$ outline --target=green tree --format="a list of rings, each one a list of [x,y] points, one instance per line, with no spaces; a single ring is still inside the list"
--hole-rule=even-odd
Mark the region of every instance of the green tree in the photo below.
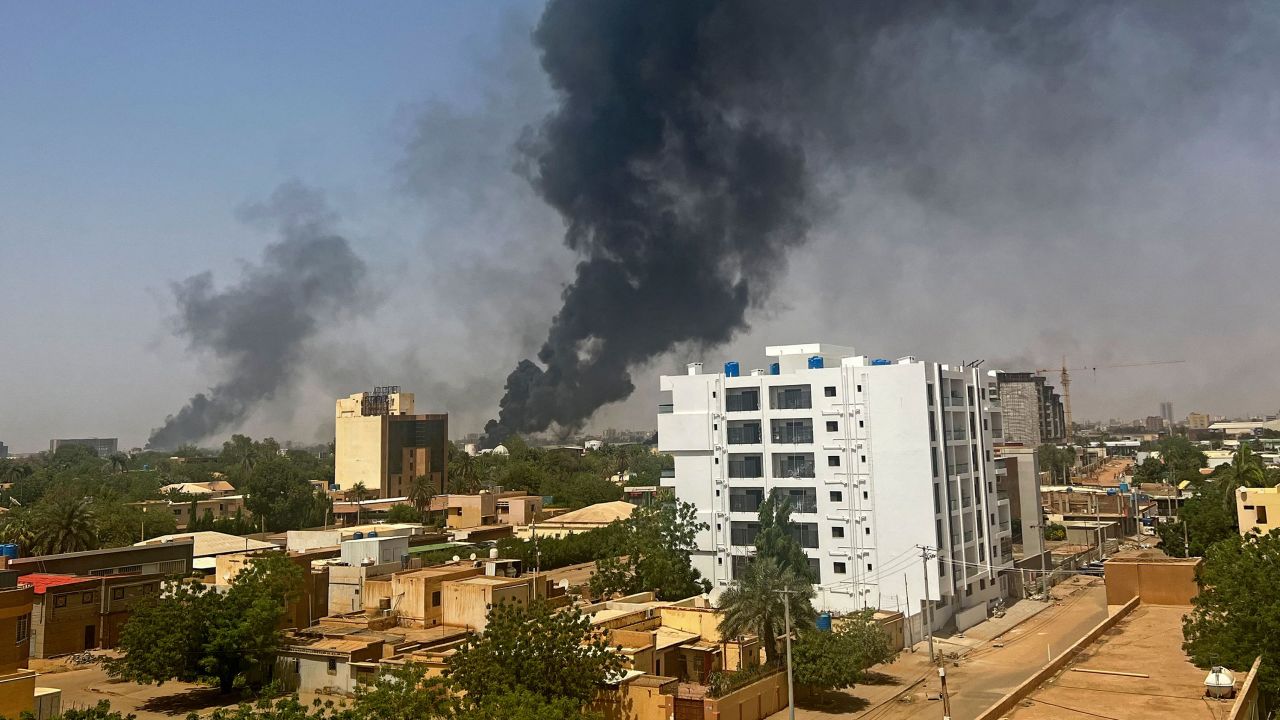
[[[220,593],[201,584],[182,581],[169,581],[160,595],[140,601],[122,630],[119,646],[122,656],[107,662],[107,671],[111,676],[146,684],[160,684],[169,680],[193,681],[214,680],[222,692],[230,692],[237,679],[251,685],[264,682],[282,639],[280,628],[287,602],[295,597],[302,584],[301,569],[282,554],[257,557],[232,582],[228,592]]]
[[[297,530],[315,523],[316,511],[316,497],[312,486],[289,460],[277,456],[259,461],[254,467],[244,488],[246,497],[245,506],[256,516],[264,521],[265,529],[269,531]]]
[[[576,472],[568,475],[553,476],[542,486],[542,493],[553,496],[555,505],[578,509],[589,505],[620,500],[623,494],[621,487],[611,480],[586,472]]]
[[[386,519],[388,523],[413,523],[420,522],[422,518],[421,514],[417,509],[410,505],[404,504],[395,504],[388,511]]]
[[[466,706],[479,713],[493,699],[512,693],[530,693],[550,702],[568,702],[579,708],[590,700],[606,679],[616,676],[623,668],[623,656],[609,645],[607,635],[593,627],[589,619],[575,608],[555,610],[542,600],[536,600],[527,607],[503,603],[491,609],[484,633],[467,641],[449,660],[450,681],[465,694]]]
[[[777,665],[780,655],[780,639],[792,628],[813,626],[816,620],[816,614],[811,602],[814,596],[813,586],[806,576],[799,576],[792,570],[781,567],[774,557],[756,557],[748,563],[741,577],[737,578],[720,596],[718,606],[723,613],[718,628],[723,637],[758,636],[764,648],[767,663]],[[789,604],[791,624],[790,628],[786,628],[784,603]]]
[[[1218,468],[1214,475],[1215,482],[1222,483],[1224,503],[1235,504],[1236,491],[1240,487],[1265,487],[1267,478],[1264,466],[1260,458],[1255,454],[1247,443],[1241,443],[1235,452],[1231,463]]]
[[[659,599],[674,600],[708,592],[710,585],[691,564],[690,558],[696,547],[695,539],[698,531],[707,528],[706,524],[698,521],[696,508],[691,504],[679,501],[669,494],[665,494],[650,505],[636,508],[628,519],[618,521],[617,544],[597,564],[597,570],[589,582],[593,595],[605,597],[618,593],[625,594],[654,591]]]
[[[874,610],[867,609],[846,618],[831,633],[812,629],[803,629],[793,647],[792,664],[795,683],[812,696],[822,691],[848,688],[863,680],[865,672],[870,666],[891,661],[897,654],[884,631],[874,619]]]
[[[34,509],[31,520],[33,550],[41,554],[53,554],[95,549],[97,545],[96,517],[89,498],[61,494],[57,497],[45,499]]]
[[[1197,474],[1186,491],[1192,495],[1184,500],[1179,509],[1177,522],[1161,523],[1156,529],[1161,541],[1161,548],[1168,554],[1175,557],[1204,556],[1210,546],[1219,541],[1238,535],[1237,511],[1234,500],[1234,491],[1228,492],[1227,483],[1201,477]]]
[[[601,715],[584,709],[582,704],[573,698],[558,698],[548,699],[538,694],[525,690],[515,690],[501,694],[487,697],[480,703],[463,705],[454,716],[454,720],[597,720]]]
[[[778,491],[774,490],[764,500],[758,509],[759,530],[754,541],[756,550],[755,557],[768,557],[773,559],[781,569],[789,571],[810,583],[814,581],[807,557],[797,538],[797,530],[790,518],[793,510],[790,499],[782,497]]]
[[[1184,649],[1198,667],[1207,668],[1217,663],[1238,670],[1247,669],[1260,654],[1264,658],[1258,674],[1264,693],[1274,697],[1280,690],[1280,615],[1280,597],[1274,590],[1280,586],[1280,530],[1264,535],[1232,536],[1214,544],[1206,552],[1200,573],[1201,591],[1192,601],[1192,611],[1184,619]]]

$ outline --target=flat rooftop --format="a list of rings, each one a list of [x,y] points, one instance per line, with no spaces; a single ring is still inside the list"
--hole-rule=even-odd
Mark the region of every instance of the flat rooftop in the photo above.
[[[1089,645],[1058,674],[1043,684],[1006,716],[1012,720],[1058,720],[1062,718],[1101,718],[1115,720],[1168,720],[1172,718],[1203,718],[1207,720],[1226,720],[1234,701],[1205,698],[1203,682],[1209,671],[1192,666],[1182,649],[1182,619],[1189,607],[1140,605],[1115,626]],[[1082,669],[1144,674],[1149,677],[1078,672]],[[1244,680],[1249,668],[1233,669],[1238,683]]]

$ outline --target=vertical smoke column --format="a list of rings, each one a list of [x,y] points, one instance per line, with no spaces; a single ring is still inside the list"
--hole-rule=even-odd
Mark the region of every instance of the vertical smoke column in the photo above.
[[[716,57],[708,28],[733,34],[735,5],[704,0],[677,2],[598,2],[594,0],[551,0],[534,35],[544,68],[562,101],[527,149],[535,163],[534,188],[566,221],[565,243],[582,257],[536,362],[524,359],[508,377],[499,418],[485,426],[489,445],[511,433],[543,430],[552,423],[578,427],[600,406],[626,398],[635,389],[628,370],[684,342],[722,343],[746,326],[746,310],[764,298],[784,268],[786,250],[804,240],[810,192],[803,153],[773,130],[734,106],[721,91],[734,83]]]
[[[220,291],[214,289],[212,275],[207,271],[173,285],[178,308],[176,334],[187,338],[192,349],[211,353],[226,369],[227,378],[204,393],[195,394],[183,408],[152,433],[147,447],[166,449],[205,439],[244,420],[257,405],[268,400],[289,383],[304,364],[304,344],[325,324],[345,314],[368,308],[364,290],[368,268],[343,238],[327,230],[334,219],[318,193],[294,182],[279,187],[268,203],[248,207],[242,214],[247,221],[265,220],[278,223],[282,239],[266,247],[259,265],[245,267],[241,281]]]

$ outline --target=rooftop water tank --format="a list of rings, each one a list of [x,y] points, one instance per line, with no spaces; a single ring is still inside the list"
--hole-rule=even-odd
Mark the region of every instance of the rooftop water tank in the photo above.
[[[1235,683],[1233,673],[1221,666],[1213,666],[1210,672],[1204,681],[1206,696],[1216,698],[1229,698],[1235,695]]]
[[[361,531],[356,531],[353,535],[353,539],[359,540],[364,538],[364,533]]]
[[[724,375],[727,377],[739,377],[740,373],[740,364],[736,361],[729,361],[724,363]]]
[[[808,360],[808,369],[822,369],[824,365],[822,356],[811,356]]]
[[[780,363],[775,362],[769,364],[769,375],[780,375]]]
[[[687,364],[688,375],[700,375],[702,372],[702,362],[696,362]]]
[[[378,535],[377,531],[371,531],[367,534],[366,538],[376,538],[379,536]]]
[[[817,617],[816,627],[819,631],[828,632],[832,631],[832,617],[830,612],[822,612]]]
[[[892,363],[890,360],[881,358],[871,360],[871,366],[882,366],[891,365]]]

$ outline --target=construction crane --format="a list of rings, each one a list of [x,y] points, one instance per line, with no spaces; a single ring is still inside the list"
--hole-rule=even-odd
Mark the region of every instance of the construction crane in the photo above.
[[[1166,365],[1184,363],[1184,360],[1167,360],[1129,363],[1083,367],[1068,369],[1066,357],[1063,356],[1062,366],[1058,369],[1038,369],[1033,372],[1037,374],[1045,374],[1057,371],[1060,375],[1060,382],[1062,386],[1066,439],[1069,444],[1073,438],[1072,408],[1070,392],[1071,372],[1095,371],[1101,369],[1110,369]]]

